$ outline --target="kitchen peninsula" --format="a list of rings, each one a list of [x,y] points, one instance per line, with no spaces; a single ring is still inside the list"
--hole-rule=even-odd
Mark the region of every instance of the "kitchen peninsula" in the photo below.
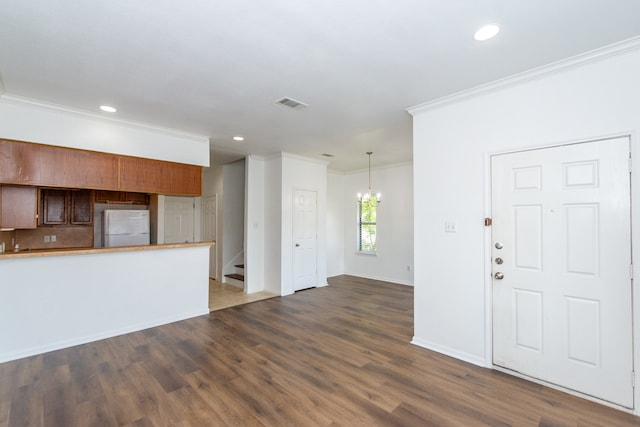
[[[167,244],[159,244],[152,238],[151,245],[110,248],[93,247],[93,205],[96,195],[109,192],[120,196],[146,194],[150,212],[157,217],[154,201],[165,195],[201,195],[201,167],[185,164],[16,141],[0,140],[0,237],[6,241],[4,253],[0,254],[0,363],[11,360],[172,322],[208,313],[209,251],[214,242]],[[30,242],[14,251],[10,242],[20,243],[17,238]],[[6,194],[21,193],[20,197],[4,199],[2,189],[11,189]],[[54,201],[59,199],[61,208],[52,208]],[[67,240],[53,237],[64,232]],[[81,198],[90,204],[80,207]]]
[[[210,242],[131,247],[66,250],[27,251],[0,254],[0,363],[15,359],[135,331],[208,313],[208,263]]]

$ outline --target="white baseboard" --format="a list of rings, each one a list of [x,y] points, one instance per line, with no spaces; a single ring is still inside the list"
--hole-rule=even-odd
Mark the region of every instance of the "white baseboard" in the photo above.
[[[431,350],[459,360],[483,367],[488,368],[492,367],[491,363],[489,363],[484,359],[475,355],[463,352],[444,346],[427,341],[414,336],[411,342],[412,344]]]
[[[209,315],[209,308],[190,312],[146,322],[130,325],[123,328],[110,330],[84,336],[72,338],[72,339],[49,343],[45,345],[33,347],[16,352],[12,352],[0,354],[0,363],[32,356],[48,352],[96,341],[146,329],[171,323],[203,315]]]
[[[414,286],[413,282],[403,280],[395,278],[385,277],[381,276],[369,275],[359,273],[349,272],[345,272],[344,275],[348,275],[375,280],[387,282],[409,286]]]

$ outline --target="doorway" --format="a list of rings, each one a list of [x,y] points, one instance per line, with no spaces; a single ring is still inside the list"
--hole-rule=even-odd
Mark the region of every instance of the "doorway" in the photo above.
[[[165,199],[165,228],[164,243],[182,243],[195,241],[195,229],[194,225],[195,217],[195,198],[191,197],[185,197],[167,196]]]
[[[293,239],[294,243],[293,254],[293,286],[295,291],[317,286],[317,191],[301,190],[295,189],[293,197]]]
[[[628,137],[491,156],[491,204],[493,223],[491,231],[493,308],[493,361],[494,365],[629,408],[633,408],[633,387],[632,308],[629,149]]]

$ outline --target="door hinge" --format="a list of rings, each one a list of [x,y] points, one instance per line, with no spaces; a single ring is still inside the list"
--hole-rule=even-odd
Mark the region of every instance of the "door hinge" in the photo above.
[[[634,277],[634,271],[633,264],[630,264],[630,278],[633,279]]]
[[[632,160],[633,159],[629,158],[629,173],[633,172],[632,171]]]
[[[632,387],[636,388],[635,387],[635,371],[632,371],[631,374],[631,381]]]

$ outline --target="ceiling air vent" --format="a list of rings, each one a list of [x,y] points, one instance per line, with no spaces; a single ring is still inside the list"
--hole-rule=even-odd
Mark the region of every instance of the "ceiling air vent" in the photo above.
[[[291,98],[285,97],[276,101],[277,104],[281,104],[281,105],[295,109],[301,109],[307,107],[309,105]]]

